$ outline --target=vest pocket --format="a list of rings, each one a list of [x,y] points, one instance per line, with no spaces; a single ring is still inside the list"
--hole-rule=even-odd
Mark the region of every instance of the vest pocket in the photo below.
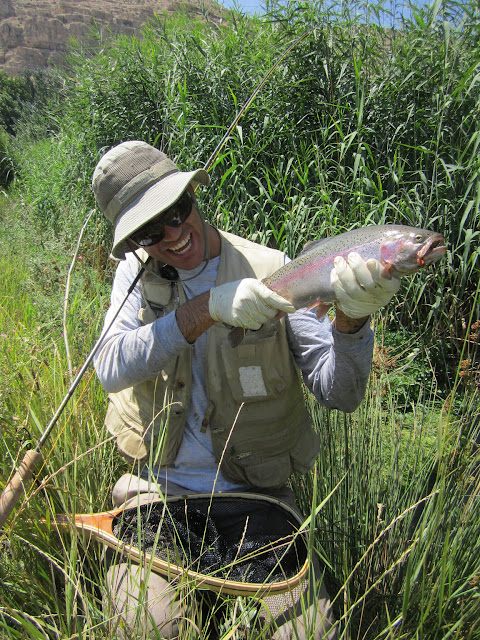
[[[224,473],[236,481],[245,482],[251,485],[265,488],[270,487],[274,488],[283,486],[294,471],[303,474],[309,471],[315,462],[320,446],[320,437],[306,424],[299,434],[296,442],[289,447],[287,451],[281,449],[286,445],[271,440],[266,447],[256,442],[256,446],[250,447],[251,451],[242,453],[233,452],[225,466]],[[280,451],[275,455],[275,450]]]
[[[239,415],[239,422],[244,419],[242,423],[236,425],[232,431],[228,427],[212,429],[212,441],[216,458],[220,459],[223,452],[222,472],[233,481],[260,487],[282,487],[293,471],[304,473],[310,469],[318,453],[320,441],[319,436],[312,430],[310,417],[305,410],[303,396],[288,403],[286,398],[264,403],[262,407],[247,405]]]
[[[275,363],[279,360],[275,357],[275,349],[278,349],[278,343],[275,336],[253,340],[234,349],[227,342],[221,345],[222,360],[226,379],[234,399],[238,404],[263,401],[261,400],[281,396],[290,382],[288,374],[290,368],[286,367],[283,372],[275,368]]]
[[[314,463],[318,455],[320,448],[320,437],[311,427],[307,426],[300,434],[296,443],[290,452],[291,461],[293,470],[302,474],[303,474],[310,470]]]
[[[255,456],[255,462],[246,458],[236,460],[234,464],[229,464],[229,471],[228,475],[237,481],[244,482],[252,486],[263,488],[278,488],[284,486],[293,470],[288,452],[274,457],[267,457]]]

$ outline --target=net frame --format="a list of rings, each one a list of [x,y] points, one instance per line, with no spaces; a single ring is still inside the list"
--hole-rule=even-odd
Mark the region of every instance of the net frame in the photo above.
[[[152,500],[130,507],[94,514],[78,514],[74,516],[73,523],[76,529],[92,536],[118,553],[133,561],[148,567],[153,571],[170,581],[187,579],[195,584],[196,588],[207,589],[220,594],[260,598],[290,592],[297,588],[307,576],[310,564],[308,549],[308,533],[301,529],[303,522],[301,515],[286,503],[273,497],[261,494],[233,492],[210,494],[188,494]],[[186,504],[190,507],[206,501],[214,507],[219,501],[234,500],[237,498],[256,506],[264,504],[266,508],[275,508],[283,515],[291,528],[290,541],[283,536],[277,540],[280,549],[287,543],[295,546],[295,551],[300,557],[296,574],[274,582],[245,582],[199,572],[181,564],[161,559],[153,553],[143,551],[137,547],[121,540],[114,534],[114,526],[125,512],[137,511],[140,515],[142,508],[160,506],[166,511],[173,505]],[[65,516],[57,519],[55,524],[59,527],[72,524],[72,518]]]

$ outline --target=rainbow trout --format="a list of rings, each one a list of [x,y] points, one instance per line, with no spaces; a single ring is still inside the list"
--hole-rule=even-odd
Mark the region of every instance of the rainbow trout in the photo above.
[[[296,309],[312,308],[322,304],[329,305],[335,302],[335,295],[330,283],[330,276],[335,257],[340,255],[346,258],[349,253],[358,252],[364,260],[375,258],[384,266],[384,274],[397,277],[413,274],[420,269],[437,261],[446,253],[443,235],[429,230],[402,225],[380,225],[360,228],[338,235],[307,244],[298,257],[285,265],[268,277],[262,280],[265,285],[292,303]],[[241,328],[234,328],[229,335],[230,344],[234,347],[241,343],[246,331]],[[275,318],[276,322],[284,314],[280,314]]]

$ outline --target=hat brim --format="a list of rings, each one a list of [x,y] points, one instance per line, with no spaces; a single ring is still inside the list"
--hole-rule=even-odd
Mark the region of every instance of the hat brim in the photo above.
[[[126,253],[133,249],[126,241],[134,232],[169,208],[176,202],[191,183],[195,186],[201,184],[208,186],[210,182],[210,178],[207,172],[201,169],[190,172],[175,172],[165,176],[147,189],[138,197],[129,204],[116,221],[113,246],[111,253],[112,257],[118,260],[124,260]]]

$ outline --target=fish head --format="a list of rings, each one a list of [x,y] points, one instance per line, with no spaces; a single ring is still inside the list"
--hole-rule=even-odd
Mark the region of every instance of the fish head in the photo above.
[[[445,255],[446,249],[443,236],[439,233],[425,229],[402,226],[394,226],[383,238],[380,249],[380,261],[385,267],[389,273],[401,275],[411,274],[435,262]]]

